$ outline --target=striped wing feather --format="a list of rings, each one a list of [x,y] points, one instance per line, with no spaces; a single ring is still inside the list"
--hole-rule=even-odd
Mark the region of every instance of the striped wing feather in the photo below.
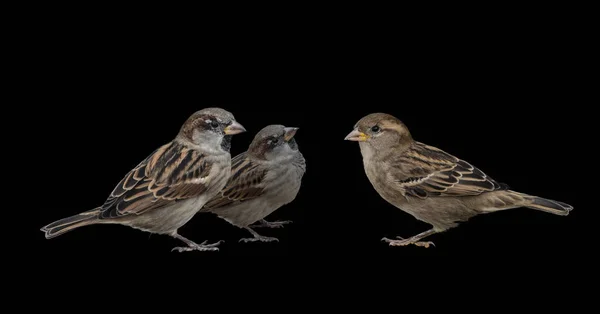
[[[101,218],[112,218],[135,214],[140,214],[152,209],[160,208],[181,200],[197,196],[206,191],[209,180],[208,176],[212,165],[206,162],[205,156],[201,153],[176,142],[172,142],[158,149],[125,176],[115,188],[109,197],[101,208]]]
[[[422,198],[426,198],[430,196],[466,196],[479,195],[483,193],[498,190],[508,189],[508,186],[497,182],[478,169],[467,162],[434,147],[417,142],[401,155],[394,159],[392,166],[397,170],[394,177],[397,182],[407,195]]]
[[[231,177],[225,187],[217,196],[207,203],[202,207],[208,210],[222,207],[237,203],[243,202],[260,196],[264,193],[263,184],[262,184],[267,172],[249,158],[245,152],[232,159]]]

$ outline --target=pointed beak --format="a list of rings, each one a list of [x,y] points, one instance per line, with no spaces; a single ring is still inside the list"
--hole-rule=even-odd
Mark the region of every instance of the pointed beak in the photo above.
[[[295,127],[288,127],[284,128],[285,132],[284,139],[287,143],[288,142],[294,137],[296,133],[299,128]]]
[[[224,131],[226,135],[233,135],[241,133],[246,132],[246,129],[240,124],[238,122],[234,121],[233,123],[225,128]]]
[[[345,140],[352,141],[356,141],[361,142],[365,141],[369,138],[366,134],[355,129],[345,137]]]

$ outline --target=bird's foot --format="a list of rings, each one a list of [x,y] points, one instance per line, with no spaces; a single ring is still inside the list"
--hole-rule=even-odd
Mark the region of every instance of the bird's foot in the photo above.
[[[258,224],[250,226],[253,228],[261,227],[268,228],[284,228],[282,227],[286,224],[290,224],[293,222],[291,221],[276,221],[270,222],[265,220],[261,220]]]
[[[243,238],[238,241],[241,242],[245,242],[243,243],[252,242],[258,242],[256,241],[265,242],[279,242],[278,238],[262,236],[259,235],[252,238]]]
[[[186,247],[176,247],[171,250],[174,251],[182,252],[197,251],[219,251],[218,244],[219,246],[221,242],[225,242],[221,240],[217,242],[211,244],[207,244],[206,245],[207,241],[202,242],[204,243],[199,244],[191,243]]]
[[[411,238],[405,239],[401,237],[396,237],[401,240],[394,240],[386,238],[384,238],[381,240],[387,243],[391,246],[400,246],[415,245],[421,247],[430,248],[428,247],[432,246],[436,247],[434,243],[430,241],[421,241],[415,240]]]

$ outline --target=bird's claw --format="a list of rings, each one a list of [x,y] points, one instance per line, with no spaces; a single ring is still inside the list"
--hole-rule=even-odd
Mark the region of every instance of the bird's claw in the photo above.
[[[218,242],[210,244],[205,244],[209,241],[205,241],[198,245],[192,245],[185,247],[176,247],[171,250],[171,252],[176,251],[181,253],[182,252],[199,251],[203,252],[204,251],[219,251],[218,245],[222,242],[224,242],[223,240],[219,240]]]
[[[254,242],[258,242],[256,241],[265,242],[279,242],[278,238],[270,237],[260,236],[262,237],[247,238],[243,238],[238,241],[241,242],[245,242],[243,243]]]
[[[285,224],[290,224],[294,221],[274,221],[272,222],[264,221],[256,225],[253,225],[250,227],[255,228],[259,227],[272,228],[283,228]]]
[[[415,242],[411,244],[421,247],[429,248],[429,246],[431,246],[435,247],[435,244],[433,242],[429,241],[423,241],[419,242]]]
[[[199,246],[197,247],[176,247],[172,249],[172,253],[174,251],[180,252],[199,251],[219,251],[219,248],[213,247],[203,247]]]
[[[401,240],[394,240],[383,237],[382,240],[383,241],[387,243],[391,246],[404,246],[411,245],[411,244],[416,246],[428,248],[431,246],[435,246],[434,242],[428,241],[411,241],[411,239],[404,239],[401,237],[396,237]]]
[[[218,246],[222,243],[226,241],[223,240],[220,240],[216,242],[211,244],[205,244],[209,241],[204,241],[201,245],[201,246],[206,247],[214,247]]]

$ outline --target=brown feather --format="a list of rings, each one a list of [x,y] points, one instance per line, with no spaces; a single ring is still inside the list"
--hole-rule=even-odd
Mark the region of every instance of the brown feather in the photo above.
[[[412,175],[419,175],[414,177],[396,178],[398,183],[404,190],[406,195],[418,197],[423,199],[429,196],[471,196],[493,191],[506,189],[506,186],[498,183],[478,169],[466,162],[439,149],[416,142],[405,152],[394,160],[393,166],[402,169],[401,173],[408,173]]]
[[[180,143],[172,142],[158,149],[124,177],[114,190],[101,208],[101,218],[109,218],[120,217],[132,214],[140,214],[144,212],[171,204],[176,201],[195,196],[205,191],[207,182],[198,182],[196,181],[207,177],[210,172],[211,167],[206,164],[204,157],[200,152],[191,149]]]
[[[203,208],[207,210],[213,209],[229,205],[233,203],[245,201],[258,197],[264,193],[264,191],[261,185],[267,172],[267,171],[258,169],[258,165],[249,158],[245,152],[233,158],[232,162],[231,177],[223,190],[214,198],[205,204]]]

